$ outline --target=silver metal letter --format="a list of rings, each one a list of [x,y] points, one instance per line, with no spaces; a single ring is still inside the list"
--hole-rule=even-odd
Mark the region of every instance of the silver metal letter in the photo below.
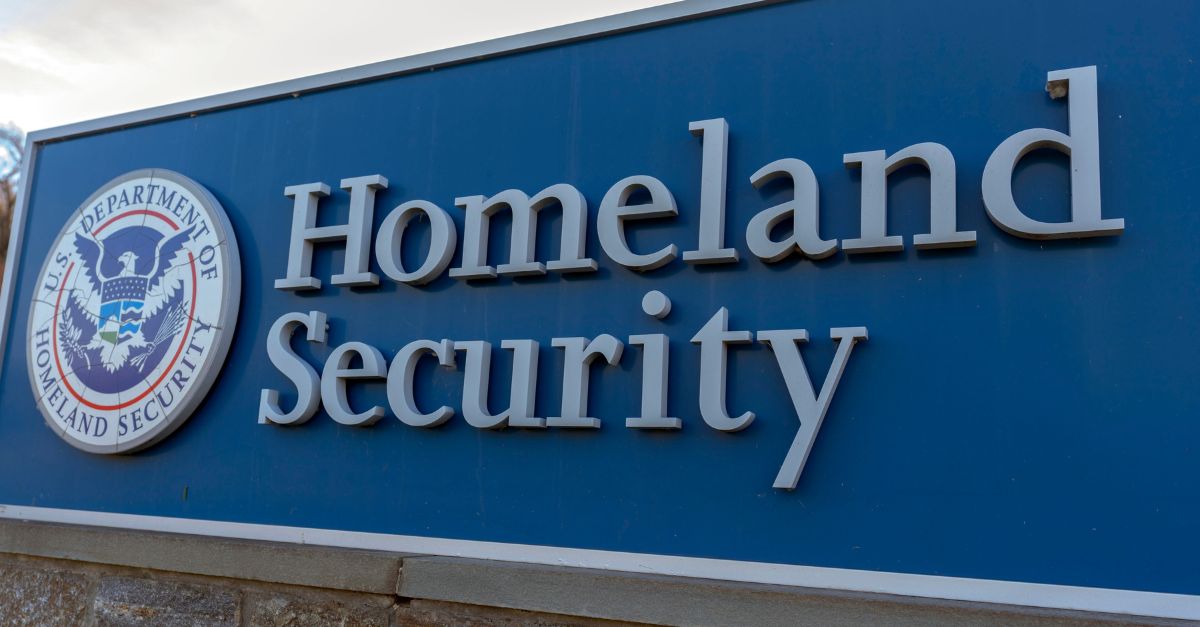
[[[352,379],[386,378],[387,372],[387,363],[378,349],[361,342],[348,342],[336,348],[328,358],[321,376],[321,399],[326,411],[332,419],[341,424],[351,426],[371,426],[385,414],[385,407],[375,406],[365,411],[356,413],[350,408],[347,396],[346,381]],[[362,367],[350,368],[351,361],[356,355],[362,360]]]
[[[544,418],[533,416],[534,409],[539,351],[539,343],[532,340],[522,339],[520,340],[502,340],[501,348],[513,351],[513,362],[508,425],[512,427],[544,428],[547,424]]]
[[[456,205],[466,210],[462,267],[451,269],[450,276],[463,279],[494,278],[497,274],[516,275],[543,275],[548,270],[563,272],[595,271],[598,266],[594,260],[584,257],[586,242],[586,200],[576,188],[568,184],[557,184],[544,189],[532,198],[517,189],[506,190],[491,197],[475,196],[456,198]],[[537,214],[544,208],[557,203],[562,207],[560,258],[545,265],[535,260]],[[509,262],[496,268],[487,265],[487,253],[490,218],[504,207],[508,207],[512,217]]]
[[[819,233],[819,186],[811,167],[800,159],[784,158],[765,165],[750,177],[750,182],[759,189],[778,177],[787,176],[791,178],[793,187],[793,200],[776,205],[757,214],[748,222],[746,236],[747,244],[753,254],[764,262],[773,263],[782,260],[796,250],[813,259],[824,259],[837,251],[837,240],[821,240]],[[790,215],[792,222],[792,235],[782,241],[771,240],[770,232]]]
[[[490,415],[487,410],[487,401],[489,385],[491,354],[491,343],[484,341],[454,341],[455,351],[466,351],[466,362],[464,374],[463,411],[464,418],[471,426],[481,429],[492,429],[504,427],[508,417],[507,410],[495,415]]]
[[[630,428],[671,429],[681,429],[681,422],[679,418],[667,416],[667,402],[669,355],[669,343],[668,336],[661,334],[630,335],[629,344],[642,347],[642,383],[641,412],[640,416],[626,418],[625,427]]]
[[[301,326],[307,328],[307,341],[323,344],[327,341],[327,315],[318,311],[313,311],[307,314],[293,313],[282,315],[272,326],[267,335],[267,349],[269,361],[296,386],[298,398],[296,406],[289,412],[283,412],[279,405],[280,391],[265,388],[261,392],[257,423],[264,424],[270,423],[285,425],[304,424],[318,411],[320,404],[318,375],[310,365],[291,350],[290,341],[296,329]]]
[[[848,168],[861,167],[861,218],[860,237],[842,241],[842,247],[848,253],[882,252],[903,250],[903,237],[897,235],[887,236],[887,177],[895,171],[911,164],[923,164],[930,172],[930,233],[914,235],[914,243],[918,249],[926,249],[974,246],[976,239],[975,231],[958,231],[956,225],[956,167],[952,153],[944,145],[926,142],[909,146],[887,158],[883,150],[844,154],[844,162]]]
[[[436,279],[449,265],[453,257],[457,241],[457,229],[452,219],[440,208],[434,204],[423,200],[415,200],[400,205],[385,217],[376,238],[376,259],[383,273],[394,281],[414,285],[423,285]],[[431,229],[430,248],[425,260],[418,270],[407,272],[401,264],[401,249],[404,232],[409,222],[419,214],[429,219]]]
[[[995,149],[984,168],[982,182],[983,199],[988,215],[997,226],[1012,235],[1032,239],[1076,238],[1117,235],[1124,231],[1123,219],[1102,219],[1101,212],[1097,79],[1095,66],[1050,71],[1047,75],[1047,90],[1052,98],[1068,97],[1068,121],[1069,135],[1051,129],[1037,128],[1023,130],[1009,137]],[[1070,164],[1071,220],[1061,223],[1046,223],[1029,218],[1016,205],[1012,192],[1012,174],[1016,164],[1028,153],[1039,148],[1053,148],[1069,156]]]
[[[636,175],[618,181],[605,195],[600,205],[597,220],[597,230],[602,248],[611,259],[624,266],[643,272],[652,270],[667,264],[677,256],[678,248],[674,243],[652,253],[638,254],[631,251],[625,237],[625,221],[676,216],[678,212],[673,196],[662,182],[650,176]],[[626,205],[627,200],[642,188],[650,194],[650,202],[639,205]]]
[[[312,183],[285,187],[284,196],[294,198],[293,217],[286,278],[276,280],[274,285],[277,290],[297,290],[320,289],[321,281],[311,276],[313,240],[308,237],[315,227],[318,202],[320,197],[329,196],[330,187],[322,182]]]
[[[748,331],[728,331],[729,312],[727,308],[721,307],[690,341],[701,346],[699,400],[702,419],[711,427],[718,430],[730,432],[740,431],[750,425],[755,418],[755,413],[748,411],[734,419],[727,413],[726,400],[727,344],[743,344],[752,342],[752,333]]]
[[[464,417],[471,426],[481,429],[503,428],[506,424],[518,427],[545,427],[545,420],[531,415],[535,396],[538,343],[531,340],[504,340],[501,347],[514,350],[514,363],[512,373],[509,408],[495,415],[488,414],[487,404],[490,374],[491,344],[485,341],[454,341],[454,349],[466,352],[463,410]]]
[[[593,361],[599,356],[603,356],[611,367],[619,363],[623,350],[623,344],[612,335],[604,334],[589,342],[585,337],[552,338],[552,346],[564,349],[564,361],[561,416],[547,418],[546,427],[600,428],[601,424],[599,418],[587,417],[590,367]]]
[[[689,129],[693,135],[701,138],[703,143],[702,154],[699,242],[697,250],[683,252],[684,262],[700,264],[737,262],[738,254],[734,248],[723,248],[726,208],[726,193],[729,127],[724,117],[689,123]]]
[[[314,183],[285,187],[285,196],[294,198],[293,217],[288,264],[287,277],[275,281],[275,289],[292,290],[320,289],[321,281],[311,276],[313,243],[345,240],[344,272],[330,277],[333,285],[350,286],[378,285],[378,276],[368,270],[370,235],[373,219],[375,189],[387,188],[387,179],[378,174],[341,180],[341,187],[350,192],[349,223],[316,228],[318,198],[329,194],[329,187],[323,183]]]
[[[454,409],[448,406],[443,406],[430,413],[422,413],[416,405],[414,391],[414,377],[417,363],[426,353],[435,355],[442,367],[452,370],[456,368],[454,346],[452,341],[445,339],[440,342],[428,340],[420,340],[409,343],[396,354],[387,376],[387,396],[392,409],[403,423],[415,427],[435,427],[444,423],[454,415]]]
[[[858,341],[867,339],[867,329],[863,327],[831,328],[830,337],[838,341],[837,350],[819,394],[815,392],[800,353],[798,343],[808,342],[808,332],[802,329],[760,331],[757,335],[758,340],[768,345],[774,353],[787,387],[800,424],[798,431],[777,475],[772,487],[786,489],[794,489],[801,474],[844,370],[854,344]]]

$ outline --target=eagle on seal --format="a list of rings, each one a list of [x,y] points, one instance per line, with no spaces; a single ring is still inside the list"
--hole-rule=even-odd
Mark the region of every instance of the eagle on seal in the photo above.
[[[98,360],[108,372],[115,372],[131,360],[142,361],[160,344],[173,338],[186,320],[182,307],[170,307],[164,312],[164,305],[172,301],[182,285],[182,280],[167,277],[170,269],[188,263],[187,251],[182,247],[191,237],[194,226],[159,241],[152,251],[153,259],[148,272],[138,273],[138,261],[151,252],[149,240],[142,246],[122,252],[115,257],[120,269],[110,276],[103,271],[101,262],[107,254],[104,241],[75,233],[74,245],[81,269],[72,291],[76,303],[90,324],[91,339],[85,343],[79,342],[75,348],[86,357],[90,369],[92,356],[98,351]],[[169,317],[157,324],[157,331],[150,340],[142,335],[143,325],[164,313]],[[98,310],[93,305],[98,299]]]

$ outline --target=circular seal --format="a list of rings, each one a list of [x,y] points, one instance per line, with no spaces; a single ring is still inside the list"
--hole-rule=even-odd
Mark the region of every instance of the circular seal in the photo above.
[[[234,232],[219,202],[204,188],[185,176],[168,170],[146,169],[122,175],[100,188],[75,211],[55,240],[38,276],[28,324],[28,362],[33,392],[45,420],[57,434],[73,446],[94,453],[127,453],[155,444],[179,427],[207,394],[225,360],[235,326],[240,298],[240,261]]]

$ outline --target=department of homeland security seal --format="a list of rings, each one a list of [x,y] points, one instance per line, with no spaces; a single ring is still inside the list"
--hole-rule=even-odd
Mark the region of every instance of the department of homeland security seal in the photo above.
[[[93,453],[124,453],[144,448],[161,440],[183,423],[208,392],[224,362],[234,330],[240,299],[240,260],[235,236],[221,205],[206,189],[183,175],[168,170],[148,169],[131,172],[106,183],[80,206],[57,237],[38,276],[29,318],[28,361],[33,391],[46,422],[69,444]]]

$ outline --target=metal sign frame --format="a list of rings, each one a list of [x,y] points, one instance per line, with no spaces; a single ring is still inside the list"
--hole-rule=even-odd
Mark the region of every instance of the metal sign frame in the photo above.
[[[1144,616],[1200,620],[1200,596],[1150,592],[726,560],[358,532],[9,505],[0,505],[0,518],[215,536],[221,537],[476,558],[619,571],[781,585]],[[773,4],[784,0],[691,0],[392,60],[31,132],[26,139],[21,181],[10,240],[10,259],[20,258],[25,232],[30,191],[40,148],[53,142],[98,133],[412,73]],[[0,294],[0,355],[5,354],[17,266],[15,262],[7,265]]]

